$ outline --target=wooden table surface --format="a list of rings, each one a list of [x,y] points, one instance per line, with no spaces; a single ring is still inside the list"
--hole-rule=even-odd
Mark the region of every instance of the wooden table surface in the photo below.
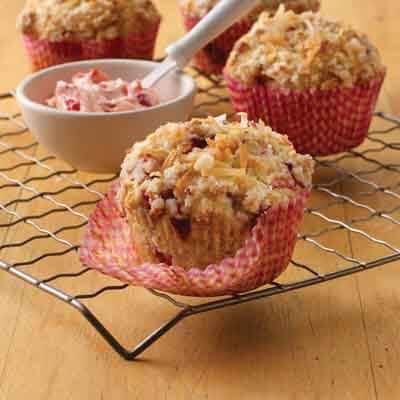
[[[268,299],[202,315],[186,320],[147,352],[140,361],[128,363],[120,359],[77,313],[45,294],[5,274],[0,275],[0,400],[39,399],[259,399],[400,399],[400,348],[399,344],[400,318],[399,262],[380,269]],[[324,14],[344,19],[367,32],[380,49],[389,71],[379,105],[380,109],[400,115],[400,54],[398,43],[400,4],[399,0],[324,0]],[[124,343],[132,344],[171,315],[171,307],[151,297],[139,288],[128,295],[106,295],[98,300],[97,306],[108,312],[107,323]],[[28,66],[15,30],[15,18],[22,6],[23,0],[3,1],[0,6],[0,93],[13,88],[28,72]],[[157,53],[183,33],[175,0],[157,0],[164,17]],[[353,253],[374,257],[372,248],[353,243]],[[23,235],[22,228],[0,233],[1,242]],[[348,246],[347,237],[342,233],[337,236],[337,245]],[[50,261],[43,261],[43,268],[60,268],[64,266]],[[386,240],[396,235],[396,230],[381,231]],[[33,251],[46,251],[45,244],[38,241]],[[0,192],[0,203],[14,195]],[[50,183],[45,181],[39,189],[48,191]],[[314,263],[320,262],[316,253]]]

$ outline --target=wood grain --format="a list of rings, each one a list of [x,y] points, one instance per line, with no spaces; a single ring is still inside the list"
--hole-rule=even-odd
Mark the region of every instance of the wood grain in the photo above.
[[[400,349],[398,345],[400,296],[397,283],[400,275],[398,262],[379,270],[257,302],[198,316],[185,321],[146,352],[142,360],[132,363],[122,361],[85,322],[80,315],[39,291],[27,286],[5,274],[0,274],[0,399],[58,399],[254,399],[284,400],[289,399],[398,399],[400,395],[398,372],[400,368]],[[368,33],[380,49],[389,70],[379,107],[389,112],[400,114],[400,79],[398,41],[400,3],[396,0],[375,1],[371,0],[324,0],[324,13],[350,22]],[[130,289],[121,294],[106,294],[90,304],[116,336],[128,345],[134,343],[172,315],[174,309],[164,302],[153,298],[142,289]],[[12,89],[28,72],[28,66],[15,30],[15,17],[22,6],[23,0],[0,1],[0,91]],[[164,17],[157,55],[162,55],[162,48],[183,34],[176,0],[157,0]],[[335,248],[367,260],[379,255],[381,250],[367,243],[357,235],[346,235],[339,231],[332,236]],[[0,256],[15,261],[33,257],[48,249],[49,241],[38,240],[22,249],[8,249]],[[40,273],[45,277],[56,269],[62,272],[73,265],[78,271],[79,265],[73,254],[61,259],[48,259],[40,262]],[[378,219],[362,228],[380,232],[382,239],[399,243],[395,228]],[[19,225],[12,230],[0,232],[0,242],[26,239],[30,227]],[[37,199],[33,203],[17,204],[20,213],[35,213],[53,206],[44,199]],[[347,218],[364,215],[352,205],[339,205],[328,212]],[[60,213],[57,217],[44,221],[47,229],[53,230],[70,220],[68,213]],[[84,279],[86,290],[96,290],[103,281],[96,273],[89,272]],[[314,250],[309,254],[297,254],[298,257],[311,257],[314,265],[323,264],[326,260],[320,252]],[[14,172],[19,179],[40,172],[36,167],[23,167]],[[79,191],[68,191],[60,197],[70,205],[79,201]],[[51,190],[60,181],[44,181],[35,186],[41,190]],[[8,192],[0,191],[0,203],[18,194],[13,189]],[[62,236],[73,242],[79,241],[78,233],[71,231]],[[1,169],[16,162],[11,154],[3,159]],[[373,197],[365,200],[374,207],[386,206]],[[358,188],[353,184],[340,189],[356,194]],[[21,145],[28,143],[30,139],[28,135],[18,139]],[[31,149],[39,157],[43,154],[41,149]],[[389,184],[390,177],[383,177],[381,184]],[[75,291],[73,282],[64,288]],[[104,190],[106,185],[97,185],[97,190]],[[0,212],[0,223],[7,219]],[[26,192],[19,191],[18,196],[27,196]],[[346,167],[359,168],[350,162]],[[62,248],[55,245],[50,250]],[[384,157],[396,157],[385,153]]]

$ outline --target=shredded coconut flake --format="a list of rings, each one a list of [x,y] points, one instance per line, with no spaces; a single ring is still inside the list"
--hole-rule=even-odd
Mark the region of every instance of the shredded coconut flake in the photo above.
[[[246,113],[242,112],[240,113],[238,113],[240,117],[240,127],[243,128],[247,128],[249,124],[248,117]]]
[[[227,115],[225,114],[221,114],[223,115],[220,115],[216,117],[215,118],[215,119],[218,123],[223,124],[227,121]]]

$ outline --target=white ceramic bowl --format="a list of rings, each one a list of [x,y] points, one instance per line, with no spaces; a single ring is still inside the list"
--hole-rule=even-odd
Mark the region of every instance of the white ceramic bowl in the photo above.
[[[40,143],[53,153],[79,170],[102,173],[118,172],[126,151],[137,141],[142,140],[150,133],[166,122],[183,121],[188,119],[192,110],[196,88],[194,80],[189,76],[178,72],[169,74],[155,86],[161,101],[161,105],[139,111],[108,113],[64,112],[44,106],[45,100],[51,96],[58,80],[70,81],[75,73],[93,68],[97,68],[107,73],[112,79],[121,78],[129,81],[143,78],[158,63],[139,60],[107,60],[97,60],[69,63],[46,69],[28,77],[18,86],[16,93],[17,100],[21,108],[24,121]]]

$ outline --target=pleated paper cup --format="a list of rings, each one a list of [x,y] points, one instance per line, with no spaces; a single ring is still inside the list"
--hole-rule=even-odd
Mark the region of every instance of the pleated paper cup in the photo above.
[[[252,18],[244,18],[234,24],[206,46],[195,55],[193,61],[194,65],[203,72],[208,75],[221,75],[230,53],[236,41],[249,31],[254,21]],[[185,27],[187,31],[190,31],[195,25],[201,21],[201,18],[188,14],[181,10]]]
[[[181,295],[205,297],[235,294],[252,290],[276,279],[286,268],[291,258],[296,241],[299,224],[303,218],[305,201],[309,195],[309,190],[299,190],[296,197],[289,202],[266,210],[258,217],[255,225],[244,239],[240,248],[230,257],[225,258],[218,263],[213,263],[204,268],[194,268],[186,269],[178,265],[170,265],[167,261],[154,263],[142,262],[135,245],[140,246],[139,237],[135,235],[126,217],[122,215],[116,200],[116,195],[119,183],[115,183],[103,200],[99,202],[89,221],[80,251],[81,261],[86,265],[103,273],[130,284]],[[203,252],[208,251],[203,246]],[[185,254],[190,258],[190,253]]]
[[[22,39],[24,47],[30,61],[32,70],[35,71],[52,66],[69,62],[93,59],[112,58],[153,59],[154,51],[160,21],[148,29],[145,34],[132,34],[125,37],[120,37],[108,40],[65,41],[57,41],[41,40],[29,35],[23,35]]]
[[[31,70],[36,71],[51,66],[79,60],[83,59],[82,54],[82,48],[80,43],[68,42],[53,42],[46,40],[40,40],[28,35],[23,35],[23,44],[31,64]]]
[[[157,38],[161,21],[160,18],[156,23],[148,27],[144,33],[140,34],[132,34],[122,38],[121,37],[122,47],[120,58],[142,59],[151,60],[154,58],[154,52]]]
[[[315,156],[325,156],[344,152],[360,145],[367,136],[381,87],[385,77],[385,72],[368,82],[355,85],[349,88],[341,87],[328,90],[313,89],[307,90],[294,90],[274,87],[263,83],[257,83],[249,88],[233,78],[226,71],[225,78],[233,107],[237,112],[246,112],[251,120],[263,120],[275,131],[286,134],[298,152]]]

